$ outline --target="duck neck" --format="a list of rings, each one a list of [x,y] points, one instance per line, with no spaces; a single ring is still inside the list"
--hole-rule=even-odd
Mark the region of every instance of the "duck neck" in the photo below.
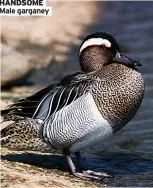
[[[139,78],[140,74],[139,71],[134,67],[135,68],[131,68],[121,64],[115,63],[111,63],[113,64],[104,65],[102,69],[98,71],[99,77],[105,78],[105,79],[109,81],[110,80],[111,80],[110,84],[112,83],[116,83],[118,85],[121,83],[122,84],[126,82],[126,80],[129,84],[130,79],[132,82],[133,78],[133,77],[137,77],[138,76]]]
[[[98,90],[97,99],[95,96],[95,100],[98,102],[99,97],[100,95],[103,100],[102,102],[98,107],[101,113],[103,113],[103,117],[109,121],[113,128],[113,131],[116,132],[118,131],[133,118],[137,111],[142,101],[144,93],[144,82],[141,74],[138,70],[125,66],[121,64],[114,63],[103,67],[103,69],[98,71],[97,74],[103,81],[101,86],[101,90]]]

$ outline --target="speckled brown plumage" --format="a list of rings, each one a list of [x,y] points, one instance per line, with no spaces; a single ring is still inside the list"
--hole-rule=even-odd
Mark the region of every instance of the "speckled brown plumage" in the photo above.
[[[93,47],[88,47],[88,49],[87,49],[81,54],[79,58],[80,60],[80,62],[81,70],[85,72],[90,72],[95,71],[102,68],[105,62],[107,62],[110,57],[111,53],[110,55],[109,51],[105,50],[105,48],[102,48],[98,46],[91,46]]]
[[[144,93],[144,82],[141,73],[137,70],[135,68],[131,68],[120,64],[113,63],[103,67],[103,69],[99,71],[97,75],[101,78],[103,83],[98,85],[98,81],[94,86],[92,86],[96,88],[92,90],[94,95],[93,96],[97,104],[99,109],[105,118],[110,122],[113,127],[114,132],[118,131],[133,118],[137,111],[142,101]],[[95,89],[98,87],[100,89]]]
[[[5,139],[3,139],[1,140],[1,144],[10,149],[20,150],[24,150],[41,151],[50,151],[54,149],[51,146],[44,142],[42,138],[41,139],[40,131],[41,127],[39,127],[39,123],[34,120],[30,119],[25,119],[23,120],[19,120],[3,129],[2,129],[1,133],[1,137]]]

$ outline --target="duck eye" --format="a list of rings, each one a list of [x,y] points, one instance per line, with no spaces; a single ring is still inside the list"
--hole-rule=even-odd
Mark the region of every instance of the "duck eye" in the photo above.
[[[120,59],[124,57],[125,57],[122,53],[118,53],[117,51],[116,56],[116,57],[120,58]]]
[[[119,54],[119,56],[120,58],[124,56],[123,54]]]

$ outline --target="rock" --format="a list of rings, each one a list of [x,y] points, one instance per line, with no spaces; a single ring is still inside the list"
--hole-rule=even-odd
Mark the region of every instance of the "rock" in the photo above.
[[[7,17],[2,17],[1,22],[1,33],[2,43],[4,43],[21,53],[25,55],[25,62],[28,58],[28,69],[38,69],[46,68],[50,64],[54,62],[57,64],[62,64],[63,62],[67,62],[68,54],[73,46],[71,45],[76,45],[80,44],[80,36],[84,34],[85,31],[87,31],[88,27],[96,22],[98,13],[98,6],[97,2],[83,2],[77,1],[69,2],[47,1],[47,5],[52,6],[53,13],[52,16],[46,16],[33,17],[25,16],[17,17],[11,16]],[[19,59],[18,63],[21,62],[19,55],[13,60],[10,55],[9,60],[11,63],[11,70],[17,63],[13,63]],[[7,66],[2,65],[2,69],[6,69],[2,72],[7,73]],[[9,81],[8,81],[6,76],[3,83],[10,85]],[[61,70],[56,69],[57,74],[61,74]],[[21,69],[18,65],[15,69]],[[66,72],[69,68],[69,66],[66,66]],[[16,71],[12,71],[12,74],[16,74]],[[16,79],[17,82],[22,80]],[[2,56],[2,61],[5,62],[3,58]],[[22,67],[23,71],[26,68]],[[75,54],[77,59],[77,52],[76,54]],[[53,70],[52,73],[56,72]],[[12,79],[9,78],[10,82]],[[8,68],[10,71],[10,66]],[[13,84],[15,83],[13,80]]]
[[[29,65],[28,60],[28,58],[20,53],[16,51],[12,48],[7,46],[7,45],[2,44],[1,47],[1,86],[3,87],[12,85],[16,84],[20,84],[24,82],[24,81],[30,74],[32,69],[31,68]]]
[[[63,167],[65,162],[64,157],[58,154],[53,153],[55,154],[49,153],[51,154],[36,152],[29,152],[27,151],[26,153],[21,151],[11,151],[5,148],[2,148],[1,151],[1,186],[6,188],[26,188],[30,187],[35,188],[52,188],[50,187],[57,188],[81,188],[79,187],[86,188],[101,188],[105,186],[99,183],[88,181],[82,180],[69,175],[69,173],[63,171]]]

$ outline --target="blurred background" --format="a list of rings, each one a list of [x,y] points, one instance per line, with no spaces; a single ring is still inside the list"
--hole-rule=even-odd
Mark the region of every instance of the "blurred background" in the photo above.
[[[66,75],[80,70],[78,58],[78,51],[80,43],[88,34],[99,31],[104,31],[110,33],[115,37],[124,53],[130,57],[140,61],[143,65],[140,69],[145,80],[146,89],[144,99],[140,109],[137,114],[129,124],[108,143],[103,143],[95,148],[86,150],[83,154],[83,159],[86,165],[95,170],[102,171],[106,171],[115,175],[114,179],[105,180],[108,185],[115,186],[149,187],[153,186],[153,2],[90,2],[80,1],[70,2],[48,1],[48,5],[53,6],[53,15],[48,17],[2,17],[1,22],[1,84],[2,88],[1,95],[1,109],[16,100],[24,97],[56,81],[58,81]]]

